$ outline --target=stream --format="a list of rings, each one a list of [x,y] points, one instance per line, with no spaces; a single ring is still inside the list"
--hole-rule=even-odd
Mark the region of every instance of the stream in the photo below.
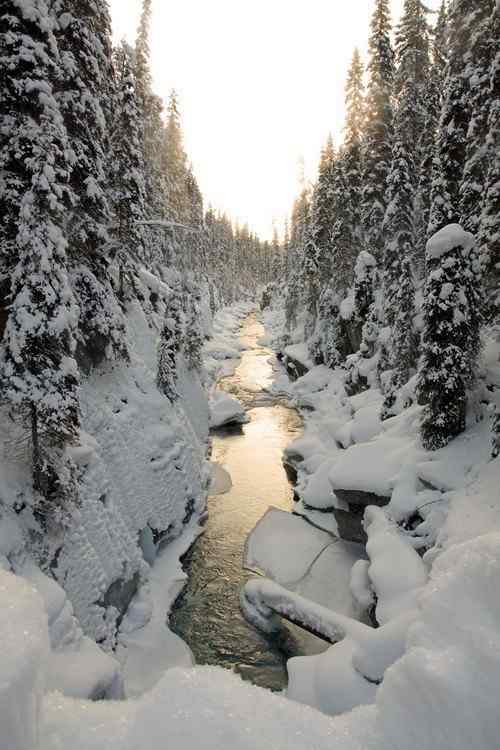
[[[198,664],[217,665],[234,670],[255,684],[275,690],[282,690],[287,684],[286,661],[292,656],[323,651],[326,644],[293,626],[287,626],[279,636],[269,636],[258,631],[245,621],[239,607],[239,595],[242,585],[253,575],[241,567],[246,537],[270,505],[290,511],[293,506],[293,489],[287,479],[282,463],[283,449],[302,432],[302,420],[298,413],[267,391],[272,384],[274,355],[270,349],[259,344],[265,330],[254,314],[244,322],[241,338],[246,348],[234,374],[221,379],[218,387],[232,394],[245,405],[250,421],[241,427],[221,429],[213,434],[212,461],[224,470],[222,474],[226,479],[223,494],[212,495],[208,501],[208,520],[204,532],[183,559],[183,566],[189,576],[187,585],[178,599],[170,616],[169,627],[189,645]]]

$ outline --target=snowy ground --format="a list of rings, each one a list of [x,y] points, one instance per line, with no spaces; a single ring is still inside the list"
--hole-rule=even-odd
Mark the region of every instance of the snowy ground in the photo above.
[[[0,689],[0,721],[3,745],[10,750],[56,750],[70,746],[75,750],[151,750],[166,746],[182,750],[230,748],[234,750],[267,749],[406,750],[499,750],[498,687],[500,683],[500,612],[498,588],[500,577],[500,459],[489,461],[488,421],[477,422],[471,412],[467,433],[446,448],[431,455],[423,453],[417,441],[418,406],[380,425],[375,417],[380,396],[372,391],[346,399],[339,372],[330,374],[319,367],[294,384],[289,394],[309,410],[305,435],[289,452],[297,457],[301,495],[310,489],[308,505],[335,503],[334,488],[341,482],[392,493],[388,509],[367,511],[368,559],[355,564],[351,580],[352,593],[366,604],[377,591],[377,617],[382,626],[376,630],[345,617],[341,622],[348,636],[324,654],[291,663],[291,696],[321,708],[323,712],[249,685],[220,668],[188,667],[168,670],[152,689],[136,700],[94,703],[53,693],[47,614],[54,619],[56,595],[50,594],[51,608],[26,579],[0,570],[2,666]],[[418,507],[424,520],[406,533],[395,523]],[[493,346],[487,348],[486,373],[498,369],[498,350]],[[4,532],[2,544],[16,545],[16,527]],[[415,550],[424,544],[429,550],[422,558]]]

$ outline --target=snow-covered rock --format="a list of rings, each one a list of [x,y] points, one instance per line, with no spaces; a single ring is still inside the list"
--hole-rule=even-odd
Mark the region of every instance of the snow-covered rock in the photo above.
[[[243,424],[249,421],[243,405],[235,398],[225,392],[217,389],[212,395],[209,403],[210,409],[210,428],[213,429],[233,424]]]

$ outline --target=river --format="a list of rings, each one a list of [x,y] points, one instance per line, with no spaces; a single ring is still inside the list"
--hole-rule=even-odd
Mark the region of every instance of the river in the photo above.
[[[252,575],[241,568],[246,537],[270,505],[288,510],[293,507],[293,489],[287,479],[282,463],[282,451],[302,430],[302,420],[298,413],[268,392],[273,380],[273,365],[276,361],[270,349],[258,343],[264,334],[264,328],[254,315],[249,315],[242,328],[242,340],[246,347],[236,371],[219,382],[219,387],[234,395],[245,405],[250,421],[242,427],[217,431],[213,436],[212,461],[230,474],[232,485],[227,492],[209,497],[208,504],[209,515],[205,530],[182,561],[190,579],[171,614],[169,627],[188,643],[198,664],[211,664],[233,669],[256,684],[276,690],[282,690],[287,684],[286,661],[290,656],[322,650],[325,645],[294,627],[284,629],[280,637],[265,636],[245,621],[239,609],[239,593],[243,584]]]

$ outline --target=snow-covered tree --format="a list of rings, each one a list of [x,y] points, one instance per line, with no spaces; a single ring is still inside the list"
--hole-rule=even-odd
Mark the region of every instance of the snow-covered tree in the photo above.
[[[354,306],[353,317],[357,324],[362,328],[367,318],[369,310],[374,301],[374,295],[377,278],[377,266],[375,258],[369,253],[363,250],[359,253],[354,270]]]
[[[152,77],[150,69],[150,57],[149,38],[152,14],[152,0],[142,0],[142,7],[135,47],[135,77],[143,127],[143,146],[146,175],[147,208],[150,219],[161,219],[165,217],[165,185],[162,173],[161,159],[164,135],[164,128],[162,120],[163,105],[161,99],[152,92]],[[154,247],[150,252],[154,254]],[[156,243],[156,239],[150,239]]]
[[[484,190],[484,199],[480,223],[478,243],[486,293],[484,309],[487,320],[500,320],[500,224],[499,220],[500,212],[500,50],[497,45],[496,53],[493,58],[490,71],[490,109],[488,121],[488,131],[485,144],[486,158],[489,165],[486,175]],[[498,39],[500,32],[500,9],[497,5],[491,17],[491,33],[492,39]]]
[[[418,381],[419,402],[425,405],[421,428],[422,441],[425,448],[435,450],[444,446],[465,429],[467,395],[466,390],[471,383],[474,364],[471,360],[470,351],[474,348],[469,339],[478,335],[471,325],[471,313],[464,283],[464,278],[475,239],[458,225],[448,225],[438,232],[428,241],[426,258],[428,273],[425,290],[423,342]]]
[[[436,24],[433,30],[431,48],[431,63],[425,96],[425,121],[418,145],[418,160],[419,164],[418,179],[415,198],[415,209],[414,266],[417,274],[421,279],[425,273],[425,251],[431,203],[431,197],[437,134],[442,102],[447,60],[447,9],[444,0],[441,5]]]
[[[56,41],[51,31],[51,21],[45,0],[12,0],[7,10],[0,11],[0,67],[7,72],[2,84],[2,122],[1,137],[2,171],[7,189],[2,200],[7,210],[8,225],[7,254],[12,264],[10,304],[1,363],[2,394],[11,403],[13,412],[25,417],[31,429],[33,454],[34,488],[48,500],[54,500],[58,493],[57,469],[64,446],[75,440],[79,429],[78,369],[73,357],[78,309],[68,281],[66,252],[67,244],[64,234],[65,219],[71,204],[68,180],[70,169],[68,137],[53,88],[60,64]],[[13,221],[17,206],[17,220]]]
[[[401,264],[401,273],[396,298],[396,314],[393,324],[391,342],[391,349],[392,369],[389,382],[385,389],[385,399],[382,407],[381,418],[385,419],[392,415],[399,391],[409,380],[416,366],[418,350],[417,343],[417,338],[414,328],[413,320],[415,312],[415,289],[410,259],[406,255]]]
[[[319,266],[320,282],[323,286],[331,279],[333,254],[332,239],[332,227],[334,220],[333,189],[333,177],[335,154],[331,134],[321,152],[318,179],[314,187],[311,206],[310,237],[319,251]],[[285,240],[286,253],[288,252],[289,238]],[[288,224],[285,231],[288,232]]]
[[[115,91],[115,103],[111,134],[112,161],[111,170],[112,179],[111,184],[112,202],[116,224],[116,235],[121,271],[130,259],[145,261],[145,251],[144,222],[146,218],[146,203],[145,170],[142,142],[142,127],[140,119],[140,111],[133,70],[133,52],[125,41],[114,51]]]
[[[323,362],[327,367],[334,368],[340,365],[342,361],[341,346],[341,338],[342,334],[338,295],[334,292],[332,288],[327,286],[322,291],[319,302],[319,315],[320,323],[319,334],[320,348]]]
[[[183,323],[182,296],[177,289],[172,291],[167,303],[164,322],[160,337],[158,356],[158,364],[157,381],[158,389],[172,401],[178,399],[177,378],[177,357],[182,348],[183,334]]]
[[[383,238],[382,227],[386,206],[385,195],[388,174],[391,162],[392,116],[392,102],[394,71],[394,54],[391,44],[391,26],[389,0],[377,0],[371,22],[371,33],[369,42],[368,81],[365,108],[364,142],[363,147],[364,164],[362,186],[362,220],[365,238],[365,249],[380,260],[383,252]]]
[[[165,129],[162,156],[162,171],[165,176],[166,184],[166,214],[169,219],[175,222],[184,223],[188,217],[187,182],[188,173],[187,166],[187,158],[184,148],[177,94],[173,90],[170,95],[167,113],[167,124]]]
[[[204,338],[201,326],[201,297],[199,289],[196,285],[188,285],[186,297],[185,323],[184,338],[184,355],[189,369],[200,371],[202,367],[202,350]]]
[[[99,348],[109,356],[122,356],[126,351],[123,322],[114,305],[108,268],[110,245],[109,227],[112,221],[109,198],[110,154],[109,133],[112,108],[113,76],[109,11],[106,4],[93,0],[54,0],[57,38],[61,52],[61,74],[57,92],[57,97],[68,134],[71,152],[70,184],[75,202],[67,219],[68,252],[71,258],[71,282],[82,313],[79,337],[89,349],[95,350]]]
[[[470,98],[469,85],[466,73],[468,46],[472,30],[470,25],[477,5],[476,0],[452,0],[449,8],[448,25],[448,58],[444,88],[444,96],[439,124],[434,167],[428,230],[428,236],[432,236],[438,230],[450,223],[458,223],[460,219],[459,194],[461,176],[465,165],[467,136],[470,120]]]
[[[362,167],[362,136],[364,124],[364,85],[363,81],[364,69],[358,49],[355,49],[353,55],[347,78],[345,93],[346,105],[346,120],[344,134],[343,161],[346,189],[344,200],[347,204],[352,224],[352,234],[357,246],[360,247],[363,239],[361,228],[361,189]]]
[[[490,74],[492,59],[498,48],[499,38],[492,35],[494,0],[477,0],[469,18],[468,37],[466,41],[465,66],[463,73],[469,93],[466,104],[470,111],[470,118],[466,138],[465,158],[464,169],[459,192],[459,205],[460,223],[466,230],[476,234],[479,228],[484,188],[488,166],[488,151],[486,144],[490,103],[492,99],[490,87]]]

